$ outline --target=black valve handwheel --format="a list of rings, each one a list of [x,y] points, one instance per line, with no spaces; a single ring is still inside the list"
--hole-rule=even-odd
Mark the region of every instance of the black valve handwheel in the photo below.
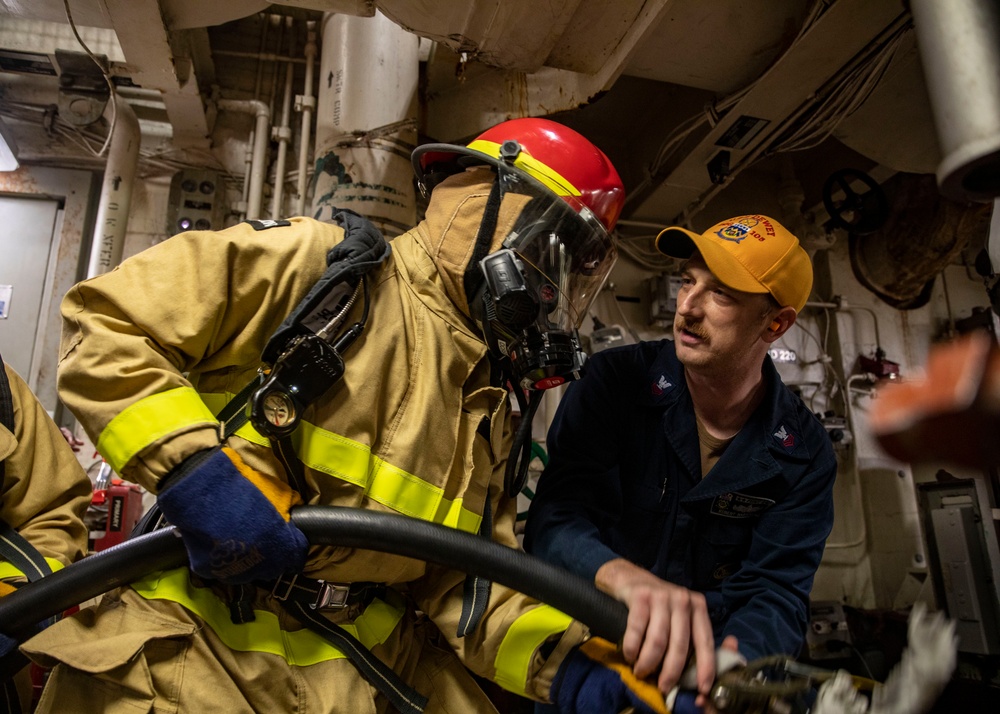
[[[889,203],[884,191],[872,177],[860,170],[848,168],[833,172],[824,183],[822,195],[823,203],[834,227],[840,228],[856,235],[866,235],[874,232],[883,226],[889,215]],[[854,186],[854,182],[859,182],[865,186],[865,190],[857,191]],[[834,198],[838,191],[843,192],[843,198]]]

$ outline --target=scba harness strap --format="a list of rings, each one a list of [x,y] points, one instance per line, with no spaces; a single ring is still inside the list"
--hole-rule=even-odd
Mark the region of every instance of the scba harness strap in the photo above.
[[[308,496],[303,468],[291,439],[305,409],[337,383],[344,374],[345,366],[341,354],[360,336],[367,320],[369,301],[369,275],[381,266],[390,255],[391,249],[381,232],[368,220],[351,211],[341,210],[332,217],[345,231],[344,240],[328,252],[326,272],[276,331],[263,350],[262,360],[269,368],[222,411],[219,416],[227,431],[232,428],[230,416],[235,411],[246,415],[249,401],[249,418],[255,429],[269,438],[273,451],[282,464],[290,481],[305,501]],[[400,714],[420,714],[428,700],[401,680],[398,675],[343,629],[320,615],[317,597],[331,590],[324,584],[305,594],[307,579],[292,578],[287,584],[280,579],[271,585],[271,591],[283,606],[308,628],[330,641],[348,657],[365,679],[378,689]],[[342,325],[363,286],[363,314],[357,322],[345,329]],[[344,586],[345,598],[360,584]],[[235,608],[234,613],[242,613],[243,608]]]

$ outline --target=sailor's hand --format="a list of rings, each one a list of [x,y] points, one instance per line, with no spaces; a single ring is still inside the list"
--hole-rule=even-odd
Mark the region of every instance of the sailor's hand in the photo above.
[[[704,596],[700,593],[667,582],[653,575],[648,571],[623,559],[616,559],[606,563],[599,569],[595,580],[599,588],[628,605],[627,629],[622,642],[622,651],[626,661],[632,663],[637,678],[654,677],[660,691],[667,694],[677,684],[692,654],[696,662],[696,690],[703,697],[708,695],[715,677],[715,647],[713,631]]]

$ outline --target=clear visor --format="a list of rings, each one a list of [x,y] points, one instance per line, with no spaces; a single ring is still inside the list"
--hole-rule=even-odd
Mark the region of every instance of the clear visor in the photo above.
[[[530,290],[535,290],[541,307],[536,325],[542,332],[556,330],[570,332],[579,328],[590,307],[606,280],[617,258],[617,252],[612,238],[590,209],[572,197],[562,198],[532,178],[514,169],[501,165],[499,174],[502,202],[501,214],[513,208],[520,211],[502,246],[513,251],[523,263]]]

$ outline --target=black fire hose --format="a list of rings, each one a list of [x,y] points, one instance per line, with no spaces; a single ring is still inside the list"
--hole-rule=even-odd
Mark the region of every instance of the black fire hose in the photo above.
[[[459,530],[400,515],[341,507],[303,506],[292,510],[292,519],[312,545],[338,546],[385,552],[430,562],[494,581],[544,602],[588,626],[593,634],[614,642],[620,642],[626,629],[627,609],[623,603],[596,589],[590,582],[525,553]],[[0,600],[0,632],[21,641],[31,635],[36,624],[91,598],[135,581],[152,572],[186,565],[188,557],[178,533],[172,526],[130,540],[90,556],[37,581],[25,585]]]

